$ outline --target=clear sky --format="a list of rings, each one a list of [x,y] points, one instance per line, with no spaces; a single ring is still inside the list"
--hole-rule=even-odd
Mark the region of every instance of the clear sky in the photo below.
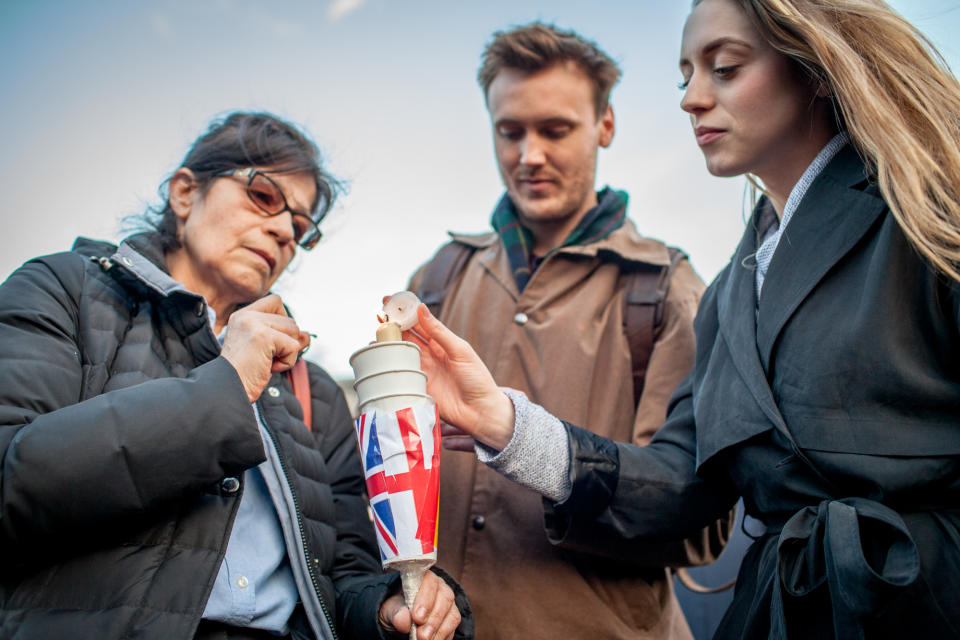
[[[319,335],[308,355],[338,377],[349,376],[348,354],[373,339],[380,296],[404,288],[409,275],[444,241],[446,230],[481,231],[488,228],[490,212],[502,192],[492,153],[489,123],[475,75],[481,50],[494,30],[539,19],[576,29],[597,42],[623,66],[624,78],[613,94],[617,131],[613,146],[600,155],[598,187],[607,184],[631,193],[630,213],[642,232],[686,249],[700,275],[709,282],[728,260],[744,227],[744,180],[712,178],[706,171],[679,103],[677,60],[680,32],[689,4],[688,0],[486,0],[305,0],[265,3],[252,0],[84,0],[3,0],[0,4],[0,120],[4,129],[0,149],[0,279],[31,257],[67,249],[77,235],[109,239],[122,238],[120,219],[158,202],[157,187],[178,165],[189,145],[211,119],[237,109],[269,110],[305,127],[324,151],[329,169],[348,184],[350,190],[324,224],[325,238],[314,251],[300,256],[276,287],[305,329]],[[892,4],[931,38],[954,69],[960,68],[960,0],[897,0]]]

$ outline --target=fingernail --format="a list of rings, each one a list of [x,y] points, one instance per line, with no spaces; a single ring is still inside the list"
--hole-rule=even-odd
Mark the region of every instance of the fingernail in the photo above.
[[[427,610],[423,607],[421,606],[417,611],[417,613],[418,617],[422,618],[426,618],[427,614]]]
[[[428,638],[433,638],[434,636],[434,630],[429,626],[425,626],[427,627],[423,627],[424,631],[427,635],[425,636]]]

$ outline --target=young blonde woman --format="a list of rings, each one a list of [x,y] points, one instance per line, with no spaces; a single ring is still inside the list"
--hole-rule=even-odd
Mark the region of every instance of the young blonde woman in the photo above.
[[[673,396],[667,422],[646,448],[610,442],[552,417],[517,393],[500,391],[467,345],[422,310],[418,330],[433,396],[438,397],[444,420],[475,437],[479,456],[500,472],[544,494],[548,534],[557,545],[627,559],[648,540],[685,536],[725,512],[742,495],[748,513],[766,525],[743,561],[733,602],[716,635],[720,638],[796,638],[957,637],[960,629],[960,283],[960,86],[925,39],[880,0],[702,0],[695,3],[684,29],[681,56],[683,103],[710,172],[719,176],[746,174],[763,190],[737,252],[703,297],[698,317],[695,369]]]

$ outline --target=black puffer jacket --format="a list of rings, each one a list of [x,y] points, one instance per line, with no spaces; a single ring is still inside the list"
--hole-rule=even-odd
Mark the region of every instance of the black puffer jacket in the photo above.
[[[33,260],[12,274],[0,290],[0,638],[190,638],[195,631],[223,557],[242,491],[242,472],[266,459],[257,423],[235,369],[221,356],[201,299],[171,280],[150,235],[137,235],[117,247],[80,239],[72,251]],[[330,630],[337,620],[341,637],[380,638],[376,612],[394,575],[382,576],[367,512],[351,420],[341,392],[325,373],[311,365],[312,432],[301,422],[302,411],[283,376],[275,376],[257,404],[287,477],[300,535],[301,557],[292,561],[295,578],[311,597],[303,602],[318,637],[334,637]]]

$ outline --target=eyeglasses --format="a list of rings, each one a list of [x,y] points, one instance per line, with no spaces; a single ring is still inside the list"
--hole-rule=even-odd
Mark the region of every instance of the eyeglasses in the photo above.
[[[288,204],[280,187],[265,173],[259,169],[249,168],[233,169],[214,174],[214,177],[230,177],[234,176],[247,178],[246,193],[250,200],[263,212],[269,216],[276,216],[286,211],[290,212],[292,220],[294,241],[304,249],[309,250],[316,246],[322,235],[315,220],[310,215],[293,210]]]

